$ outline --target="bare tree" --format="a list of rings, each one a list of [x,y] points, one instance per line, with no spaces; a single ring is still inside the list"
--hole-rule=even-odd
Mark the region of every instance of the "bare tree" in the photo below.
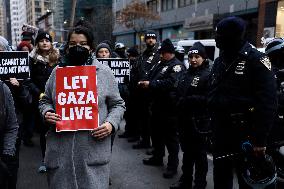
[[[159,14],[156,12],[154,12],[148,8],[146,4],[137,0],[133,0],[130,4],[128,4],[125,8],[121,10],[120,14],[117,19],[118,23],[124,24],[125,27],[130,29],[130,28],[134,30],[135,34],[137,33],[139,37],[139,42],[140,42],[139,46],[141,51],[141,40],[142,32],[150,25],[156,20],[159,20],[160,18]]]

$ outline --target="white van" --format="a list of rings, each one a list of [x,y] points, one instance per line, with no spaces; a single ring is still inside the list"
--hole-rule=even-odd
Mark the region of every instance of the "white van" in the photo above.
[[[193,45],[194,43],[199,41],[200,42],[204,45],[209,59],[213,61],[219,56],[219,48],[216,47],[216,43],[214,39],[202,39],[198,40],[182,40],[178,41],[177,45],[183,47],[185,51],[185,62],[189,61],[188,60],[188,56],[187,55],[189,50]]]

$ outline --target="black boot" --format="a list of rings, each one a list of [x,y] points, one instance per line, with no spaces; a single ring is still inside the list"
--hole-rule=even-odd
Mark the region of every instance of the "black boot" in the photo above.
[[[138,144],[135,144],[131,147],[134,149],[139,149],[150,148],[151,147],[150,143],[142,141],[143,140],[141,140],[136,143]]]
[[[152,149],[148,149],[145,153],[147,155],[153,155],[154,153],[154,148],[150,148]]]
[[[167,168],[167,170],[163,173],[163,177],[167,179],[173,178],[177,173],[177,169],[175,168]]]
[[[135,137],[128,138],[128,142],[131,142],[129,143],[134,142],[135,142],[139,140],[141,138],[139,136],[135,136]]]
[[[170,186],[170,189],[192,189],[192,184],[193,183],[189,184],[190,182],[188,181],[186,182],[183,177],[182,175],[180,179],[178,179],[180,180]]]
[[[159,158],[152,156],[152,157],[144,159],[143,158],[143,163],[144,165],[157,166],[163,166],[163,158]]]

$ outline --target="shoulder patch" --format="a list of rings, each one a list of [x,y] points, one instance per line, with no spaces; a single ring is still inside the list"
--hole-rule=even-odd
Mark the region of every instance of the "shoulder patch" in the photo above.
[[[175,65],[173,68],[174,72],[180,72],[182,70],[181,65]]]
[[[265,56],[261,58],[260,61],[260,62],[270,70],[271,70],[271,63],[268,57],[266,56]]]

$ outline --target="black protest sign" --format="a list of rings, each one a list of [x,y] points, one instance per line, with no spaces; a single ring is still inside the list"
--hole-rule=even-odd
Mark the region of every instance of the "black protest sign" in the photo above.
[[[9,80],[9,78],[15,78],[19,80],[25,79],[29,78],[30,74],[29,65],[29,57],[28,52],[20,51],[3,51],[1,52],[0,53],[0,76],[1,80]]]
[[[128,80],[129,82],[130,72],[130,64],[128,59],[116,58],[98,58],[97,60],[101,63],[105,65],[108,65],[111,69],[114,75],[117,82],[120,83],[125,83],[125,80]]]

